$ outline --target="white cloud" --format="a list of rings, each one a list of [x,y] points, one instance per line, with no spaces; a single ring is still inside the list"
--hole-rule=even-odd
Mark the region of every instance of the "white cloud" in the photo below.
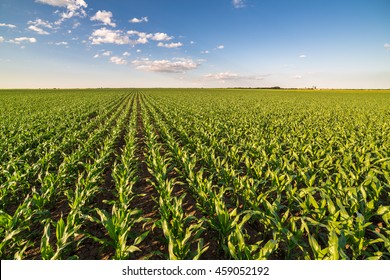
[[[191,70],[196,69],[200,64],[190,59],[180,58],[175,58],[171,60],[151,60],[147,59],[135,60],[131,63],[136,66],[137,69],[143,70],[151,72],[156,72],[177,73],[182,73]]]
[[[64,0],[36,0],[35,2],[46,4],[59,7],[65,7],[70,3],[68,2],[72,2],[74,1]]]
[[[168,35],[169,34],[159,32],[155,33],[147,33],[134,30],[127,31],[127,34],[120,30],[110,30],[104,27],[94,31],[89,38],[92,44],[112,43],[115,44],[130,44],[134,45],[141,44],[148,44],[149,40],[158,41],[168,41],[174,38]],[[181,43],[173,43],[171,44],[160,44],[159,46],[170,48],[178,47],[184,45]]]
[[[72,11],[67,12],[69,13],[65,13],[65,12],[60,14],[60,19],[55,22],[56,25],[61,25],[63,21],[64,22],[67,19],[69,19],[73,17],[74,15],[75,17],[75,13]]]
[[[133,35],[137,35],[141,33],[143,33],[135,30],[130,30],[126,32],[128,33],[127,34],[131,36]],[[142,34],[147,34],[145,33],[144,33]]]
[[[184,45],[180,42],[174,43],[165,43],[165,44],[161,42],[160,41],[157,45],[158,47],[173,48],[177,48],[182,46]]]
[[[102,28],[95,30],[89,38],[90,39],[92,44],[96,45],[104,43],[118,44],[120,45],[125,44],[129,44],[131,43],[129,37],[125,35],[122,31],[118,30],[109,30],[105,28]]]
[[[143,17],[139,19],[138,18],[134,18],[130,20],[128,21],[132,23],[137,23],[148,22],[148,17]]]
[[[229,72],[220,72],[222,73],[208,74],[204,76],[204,77],[208,79],[222,80],[226,80],[237,79],[240,77],[238,74]]]
[[[27,24],[36,26],[40,26],[45,27],[51,29],[53,28],[52,24],[50,22],[42,20],[42,19],[37,18],[36,20],[32,21],[28,21]]]
[[[300,58],[306,58],[307,56],[303,54],[298,57]]]
[[[99,54],[95,54],[93,58],[99,58]]]
[[[102,54],[102,56],[109,56],[113,53],[110,51],[104,51]]]
[[[159,41],[168,41],[174,38],[170,36],[169,37],[166,33],[162,33],[158,32],[159,33],[154,33],[152,37],[151,38],[152,40]]]
[[[91,18],[92,21],[100,21],[104,23],[106,25],[113,26],[111,27],[116,27],[116,24],[112,22],[112,12],[103,10],[104,11],[100,11],[100,10],[92,17]]]
[[[46,4],[57,7],[62,7],[66,8],[67,11],[60,14],[60,19],[55,22],[56,25],[60,25],[62,22],[75,16],[83,17],[86,16],[86,12],[85,12],[84,8],[87,8],[87,3],[83,0],[36,0],[36,2]]]
[[[0,43],[4,42],[4,37],[0,36]]]
[[[139,49],[136,50],[137,53],[141,53],[142,51]]]
[[[54,29],[53,28],[52,24],[47,21],[37,18],[36,20],[32,21],[31,20],[26,23],[30,25],[28,28],[28,29],[38,33],[38,34],[43,35],[49,35],[50,33],[44,30],[43,29],[42,27],[50,29]]]
[[[149,42],[149,38],[150,40],[159,41],[168,41],[174,38],[168,35],[169,34],[159,32],[155,33],[147,33],[134,30],[131,30],[126,33],[131,37],[137,37],[139,38],[135,38],[130,42],[133,44],[145,44]]]
[[[28,27],[28,29],[36,32],[41,35],[49,35],[50,33],[46,31],[45,32],[42,28],[32,25]]]
[[[246,6],[245,1],[246,0],[232,0],[232,5],[233,3],[234,8],[242,8]]]
[[[73,24],[72,28],[75,29],[82,24],[79,22],[77,22]]]
[[[390,44],[386,43],[385,45],[384,43],[384,48],[388,51],[390,51]]]
[[[138,38],[134,40],[132,40],[133,44],[144,44],[148,43],[148,38],[150,38],[154,35],[152,34],[148,34],[144,32],[140,32],[135,30],[131,30],[127,32],[128,35],[132,37],[133,36],[138,36]]]
[[[83,0],[36,0],[36,2],[37,2],[50,5],[52,6],[61,7],[66,7],[68,10],[73,11],[83,8],[87,8],[87,5],[85,1]]]
[[[139,37],[137,40],[133,41],[133,44],[144,44],[148,43],[148,39],[145,37]]]
[[[127,56],[127,57],[131,55],[129,52],[125,52],[121,55],[126,56]]]
[[[110,58],[110,62],[118,65],[123,65],[127,64],[127,61],[122,58],[115,56],[114,56]]]
[[[35,43],[37,42],[36,38],[30,37],[19,37],[9,41],[11,43],[16,44],[25,43],[23,42],[31,43]]]
[[[16,25],[3,23],[0,23],[0,27],[17,28],[16,27]]]
[[[207,50],[205,50],[200,52],[203,54],[209,54],[211,52]]]
[[[64,42],[59,42],[55,43],[55,45],[60,46],[60,45],[67,46],[68,44],[68,42],[66,42],[62,41]]]
[[[148,39],[150,39],[156,41],[168,41],[174,38],[165,33],[158,32],[153,34],[154,33],[150,33],[140,32],[135,30],[131,30],[127,32],[128,35],[133,36],[138,36],[138,40],[137,38],[134,42],[134,44],[144,44],[148,43]]]
[[[194,41],[190,41],[190,44],[195,44],[195,42]]]
[[[216,73],[204,75],[204,79],[205,78],[209,80],[227,81],[249,80],[263,80],[267,75],[240,75],[235,73],[229,72],[219,72],[221,73]]]
[[[216,47],[218,48],[216,49],[224,49],[224,45],[220,45]]]

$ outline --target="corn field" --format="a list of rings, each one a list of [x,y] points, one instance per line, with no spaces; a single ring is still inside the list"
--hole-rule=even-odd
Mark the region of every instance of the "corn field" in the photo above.
[[[309,259],[390,259],[390,91],[199,89],[95,89],[91,90],[0,90],[0,259],[171,259],[233,259],[237,260],[278,259],[302,260]]]

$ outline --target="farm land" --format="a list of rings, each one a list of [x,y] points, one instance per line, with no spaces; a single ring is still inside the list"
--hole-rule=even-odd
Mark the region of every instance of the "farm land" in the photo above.
[[[390,90],[297,90],[233,89],[85,89],[81,90],[0,90],[0,259],[206,259],[353,259],[390,259]]]

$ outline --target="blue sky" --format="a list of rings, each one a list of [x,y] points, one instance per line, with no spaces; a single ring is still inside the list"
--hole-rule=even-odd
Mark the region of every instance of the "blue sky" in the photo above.
[[[261,87],[273,86],[290,87],[347,88],[390,88],[390,0],[125,0],[0,0],[0,88],[81,87],[232,87],[236,86]]]

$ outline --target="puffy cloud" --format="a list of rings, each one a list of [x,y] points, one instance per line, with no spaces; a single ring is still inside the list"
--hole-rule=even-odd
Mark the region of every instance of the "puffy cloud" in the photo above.
[[[147,17],[143,17],[139,19],[138,18],[134,18],[130,20],[128,21],[132,23],[137,23],[148,22],[148,18]]]
[[[132,55],[128,52],[125,52],[121,55],[125,56],[129,56]]]
[[[148,43],[148,39],[145,37],[140,37],[136,40],[132,42],[135,44],[144,44]]]
[[[242,8],[246,6],[245,1],[246,0],[232,0],[232,5],[233,3],[234,8]]]
[[[79,9],[86,8],[87,8],[87,5],[85,1],[83,0],[36,0],[36,2],[46,4],[53,6],[60,7],[65,7],[69,10],[71,11],[75,11]]]
[[[116,24],[112,22],[112,12],[103,10],[104,11],[100,11],[100,10],[92,17],[91,18],[92,21],[100,21],[107,25],[114,27],[116,26]]]
[[[142,38],[149,38],[153,35],[149,34],[147,34],[147,33],[134,30],[129,30],[131,31],[127,31],[127,34],[131,36],[138,36]]]
[[[148,39],[152,37],[154,35],[152,34],[148,34],[144,32],[140,32],[135,30],[131,30],[126,33],[131,37],[139,36],[137,37],[139,38],[132,40],[133,44],[144,44],[148,43]]]
[[[152,37],[151,38],[152,40],[159,41],[168,41],[174,38],[170,36],[169,37],[166,33],[162,33],[158,32],[159,33],[154,33]]]
[[[205,50],[200,52],[203,54],[209,54],[211,52],[207,50]]]
[[[123,65],[127,64],[127,61],[122,58],[115,56],[114,56],[110,58],[110,62],[118,65]]]
[[[76,15],[73,11],[69,11],[68,13],[65,12],[60,14],[60,19],[55,22],[56,25],[61,25],[63,21],[64,22],[67,19],[69,19]]]
[[[182,46],[184,45],[180,42],[174,43],[165,43],[165,44],[161,42],[160,41],[157,45],[158,47],[173,48],[177,48]]]
[[[128,33],[127,34],[131,36],[134,35],[138,35],[143,33],[135,30],[130,30],[126,32]],[[142,34],[147,34],[145,33],[144,33]]]
[[[384,43],[384,48],[388,51],[390,51],[390,44],[386,43],[385,45]]]
[[[110,56],[112,55],[112,51],[105,50],[101,50],[100,52],[95,54],[94,58],[98,58],[102,56]]]
[[[169,34],[159,32],[152,34],[154,33],[150,33],[140,32],[135,30],[131,30],[127,32],[128,35],[133,36],[138,36],[138,40],[137,38],[134,42],[134,44],[144,44],[148,43],[148,39],[156,41],[168,41],[174,38],[170,36],[167,35]]]
[[[63,42],[65,41],[62,42],[58,42],[54,44],[58,46],[62,45],[67,46],[68,44],[68,42]]]
[[[131,63],[136,66],[137,69],[143,70],[151,72],[156,72],[177,73],[183,73],[190,70],[196,69],[200,64],[190,59],[180,58],[175,58],[171,60],[151,60],[147,59],[135,60]]]
[[[0,43],[4,42],[4,37],[0,36]]]
[[[65,7],[70,3],[68,2],[72,2],[74,1],[64,0],[36,0],[35,2],[46,4],[53,6],[61,7]]]
[[[173,37],[169,36],[165,33],[147,33],[134,30],[127,31],[127,34],[120,30],[110,30],[104,27],[94,31],[89,38],[92,44],[112,43],[115,44],[130,44],[134,45],[141,44],[148,44],[149,40],[160,41],[167,41],[172,39]],[[176,45],[172,44],[161,45],[164,47],[178,47],[182,45],[182,43],[176,43]]]
[[[303,54],[298,57],[300,58],[306,58],[307,56]]]
[[[224,49],[225,48],[224,45],[221,45],[217,46],[217,49]]]
[[[37,18],[35,21],[29,21],[26,23],[30,25],[28,28],[28,29],[38,33],[38,34],[43,35],[49,35],[50,33],[44,30],[40,27],[44,27],[49,29],[53,29],[53,28],[52,24],[47,21]]]
[[[118,44],[120,45],[125,44],[129,44],[131,43],[129,37],[125,35],[122,31],[118,30],[109,30],[105,28],[102,28],[95,30],[89,38],[91,40],[92,44],[96,45],[104,43]]]
[[[35,43],[37,42],[36,38],[30,37],[19,37],[9,41],[11,43],[16,44],[25,43],[23,42],[31,43]]]
[[[36,26],[40,26],[45,27],[51,29],[53,28],[52,24],[50,22],[42,20],[42,19],[37,18],[35,21],[28,21],[27,24]]]
[[[17,28],[16,27],[16,25],[3,23],[0,23],[0,27]]]
[[[145,44],[149,42],[149,38],[150,40],[159,41],[167,41],[173,39],[173,37],[169,36],[165,33],[159,33],[161,32],[154,33],[150,33],[140,32],[135,30],[131,30],[126,33],[131,37],[139,37],[137,38],[132,40],[132,44]]]
[[[82,17],[86,16],[86,12],[85,12],[84,8],[87,8],[87,3],[83,0],[36,0],[36,2],[44,4],[46,4],[57,7],[62,7],[66,8],[66,12],[61,13],[60,15],[60,19],[55,22],[55,24],[60,25],[62,22],[75,16],[79,16]]]
[[[29,26],[28,29],[36,32],[41,35],[48,35],[51,33],[47,33],[49,32],[43,30],[43,29],[33,25],[31,26]]]

